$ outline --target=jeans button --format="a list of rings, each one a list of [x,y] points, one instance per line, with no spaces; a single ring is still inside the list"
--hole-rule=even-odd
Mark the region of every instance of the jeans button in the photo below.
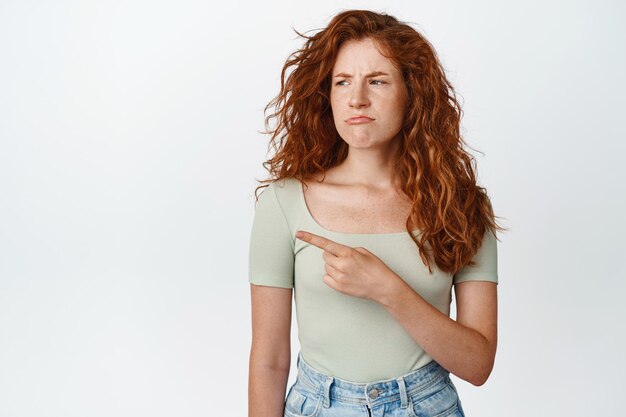
[[[374,399],[377,398],[379,393],[377,389],[375,388],[373,388],[369,393],[370,398]]]

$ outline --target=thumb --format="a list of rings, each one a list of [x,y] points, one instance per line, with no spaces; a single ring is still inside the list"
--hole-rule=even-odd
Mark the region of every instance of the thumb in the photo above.
[[[371,252],[365,248],[361,247],[355,247],[353,249],[362,254],[368,255],[366,254],[371,254]]]

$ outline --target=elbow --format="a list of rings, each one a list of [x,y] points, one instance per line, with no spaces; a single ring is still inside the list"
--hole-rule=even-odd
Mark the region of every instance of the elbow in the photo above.
[[[494,364],[492,360],[488,365],[484,366],[477,370],[477,371],[468,381],[473,385],[478,387],[484,385],[488,379],[492,371]]]
[[[490,372],[480,372],[482,373],[478,373],[470,378],[466,380],[476,387],[479,387],[485,384],[490,374]]]
[[[496,351],[496,346],[495,341],[492,345],[487,342],[490,346],[486,349],[485,353],[482,357],[482,360],[476,362],[481,365],[477,365],[475,369],[471,378],[466,381],[470,382],[473,385],[478,387],[484,385],[488,379],[493,369],[495,361]]]
[[[275,346],[270,346],[269,344],[257,343],[253,342],[250,350],[249,365],[251,367],[258,367],[267,368],[275,370],[289,372],[291,365],[291,356],[289,343],[278,344]]]
[[[479,387],[483,385],[487,380],[489,375],[487,374],[486,376],[482,376],[475,378],[472,379],[467,382],[469,382],[473,385],[477,387]]]

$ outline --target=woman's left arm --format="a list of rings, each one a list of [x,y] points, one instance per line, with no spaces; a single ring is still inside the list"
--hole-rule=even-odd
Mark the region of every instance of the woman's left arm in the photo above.
[[[477,386],[484,384],[492,371],[495,359],[497,343],[497,283],[485,281],[470,281],[460,282],[454,285],[457,310],[456,321],[447,316],[431,305],[403,280],[396,275],[396,279],[387,280],[388,287],[376,301],[386,308],[389,312],[408,332],[415,341],[438,363],[456,376]]]
[[[326,274],[322,279],[329,287],[349,295],[369,299],[379,303],[404,327],[415,341],[436,361],[447,370],[461,378],[477,386],[485,383],[493,367],[496,349],[497,325],[497,283],[488,281],[465,280],[455,283],[455,295],[457,302],[457,321],[452,319],[431,305],[379,258],[368,250],[362,247],[354,248],[306,231],[296,232],[296,237],[322,249]],[[472,274],[483,273],[474,268]],[[490,262],[496,261],[494,256]]]

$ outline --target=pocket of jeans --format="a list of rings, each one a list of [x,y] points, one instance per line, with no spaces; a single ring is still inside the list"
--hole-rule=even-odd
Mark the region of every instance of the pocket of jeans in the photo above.
[[[432,387],[423,391],[409,395],[409,406],[408,408],[410,417],[443,417],[448,416],[454,413],[458,410],[458,398],[457,393],[453,386],[448,382],[448,378],[444,378]]]
[[[321,402],[321,396],[314,394],[302,389],[295,383],[291,387],[285,400],[284,416],[289,417],[313,417],[318,414]]]

